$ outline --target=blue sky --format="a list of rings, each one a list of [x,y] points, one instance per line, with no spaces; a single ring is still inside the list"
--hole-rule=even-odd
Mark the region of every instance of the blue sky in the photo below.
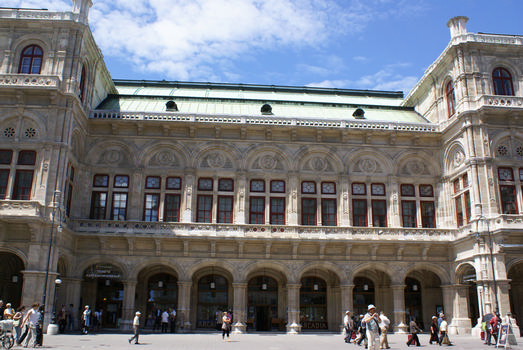
[[[93,0],[89,21],[92,30],[113,78],[118,79],[221,82],[275,85],[315,86],[357,89],[386,90],[408,92],[430,64],[436,59],[449,42],[450,34],[446,24],[451,17],[459,15],[470,17],[467,27],[468,32],[479,32],[523,35],[523,0],[333,0],[329,1],[309,0]],[[2,0],[3,6],[47,8],[51,10],[71,11],[71,0]]]

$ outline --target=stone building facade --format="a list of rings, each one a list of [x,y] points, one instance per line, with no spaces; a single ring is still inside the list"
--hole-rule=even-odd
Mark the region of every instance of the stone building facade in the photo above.
[[[155,309],[176,308],[178,328],[185,331],[214,327],[216,310],[232,310],[235,332],[286,330],[290,334],[312,330],[339,331],[345,309],[361,314],[371,302],[390,316],[396,332],[403,332],[410,317],[416,317],[427,326],[432,315],[444,310],[454,334],[475,331],[482,315],[496,308],[503,314],[523,315],[523,116],[523,36],[467,33],[465,16],[450,19],[451,42],[406,98],[396,92],[226,84],[112,80],[88,26],[89,0],[74,0],[72,12],[0,8],[0,177],[1,297],[16,306],[46,299],[48,312],[57,304],[89,305],[103,311],[103,327],[128,328],[135,309],[144,312],[150,322]]]

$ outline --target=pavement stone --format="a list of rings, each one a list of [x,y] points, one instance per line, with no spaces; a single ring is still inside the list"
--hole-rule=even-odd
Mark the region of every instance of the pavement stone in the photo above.
[[[304,333],[297,335],[289,335],[282,333],[254,333],[231,335],[231,342],[222,342],[221,334],[217,333],[157,334],[140,334],[140,344],[129,344],[128,340],[132,334],[114,333],[106,333],[82,335],[78,334],[44,335],[44,348],[57,349],[108,349],[112,350],[129,349],[145,350],[149,349],[160,350],[168,349],[207,350],[323,350],[363,350],[364,347],[351,344],[345,344],[340,334],[326,333]],[[480,339],[467,335],[451,336],[454,346],[449,346],[428,345],[429,335],[425,334],[419,335],[421,347],[406,347],[407,335],[391,334],[389,338],[390,349],[423,349],[427,350],[449,348],[449,350],[471,350],[492,349],[496,346],[486,346]],[[517,337],[518,345],[510,348],[516,350],[523,350],[523,338]]]

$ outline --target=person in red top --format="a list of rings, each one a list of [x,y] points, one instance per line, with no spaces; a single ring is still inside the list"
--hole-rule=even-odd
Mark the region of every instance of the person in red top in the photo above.
[[[500,319],[499,320],[499,315],[497,312],[494,317],[491,318],[489,322],[490,328],[490,333],[493,338],[494,336],[495,342],[494,344],[497,344],[498,334]],[[491,345],[490,342],[490,338],[489,341],[487,345]]]

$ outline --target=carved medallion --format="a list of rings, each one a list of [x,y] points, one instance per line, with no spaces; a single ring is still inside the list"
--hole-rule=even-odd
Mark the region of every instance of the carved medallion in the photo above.
[[[415,175],[419,175],[423,173],[424,169],[424,165],[418,160],[413,160],[409,162],[408,161],[407,167],[408,171],[412,174]]]
[[[277,163],[276,159],[273,156],[269,155],[264,155],[260,160],[260,167],[266,170],[271,170],[275,168]]]

